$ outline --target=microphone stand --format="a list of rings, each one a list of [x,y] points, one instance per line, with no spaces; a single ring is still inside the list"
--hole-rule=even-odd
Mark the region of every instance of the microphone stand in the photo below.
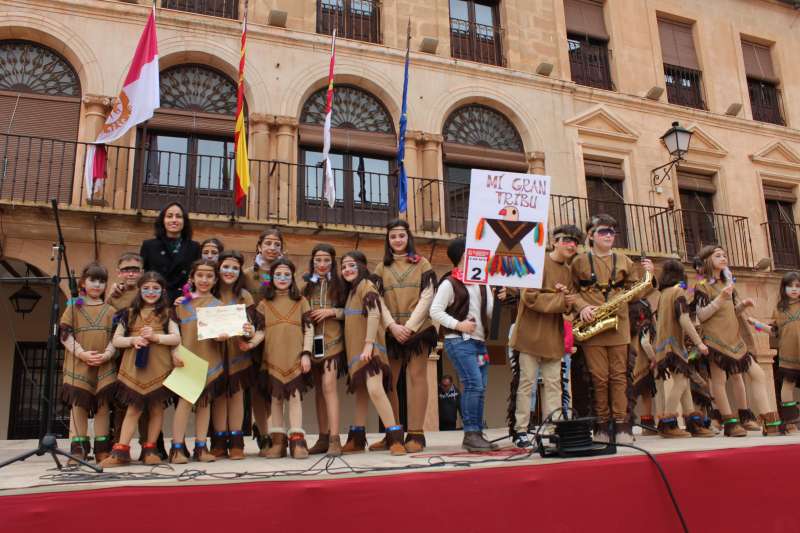
[[[65,457],[100,474],[103,469],[84,460],[73,456],[58,447],[57,439],[52,428],[54,415],[53,411],[54,395],[54,377],[56,373],[56,354],[58,349],[60,308],[59,301],[62,260],[65,265],[72,299],[77,298],[78,294],[77,284],[70,271],[66,253],[66,247],[59,219],[57,203],[56,199],[50,199],[55,221],[58,241],[53,247],[54,257],[56,264],[55,272],[51,279],[51,309],[46,357],[47,365],[45,379],[45,389],[40,410],[42,414],[39,443],[37,448],[24,453],[0,463],[1,468],[17,462],[21,462],[35,455],[40,456],[50,454],[59,470],[63,469],[59,456]]]

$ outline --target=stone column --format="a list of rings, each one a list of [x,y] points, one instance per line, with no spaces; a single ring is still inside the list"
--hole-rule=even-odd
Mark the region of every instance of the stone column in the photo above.
[[[545,175],[545,156],[544,152],[538,151],[528,152],[526,156],[529,169],[529,173],[543,175]]]
[[[429,356],[427,364],[428,394],[428,400],[423,428],[425,432],[439,431],[438,393],[438,381],[437,364],[441,356],[438,347]]]
[[[423,226],[424,217],[419,209],[421,206],[420,195],[424,193],[426,183],[428,183],[424,176],[421,176],[418,154],[418,141],[422,138],[422,133],[418,131],[406,131],[405,146],[405,168],[408,179],[407,200],[407,211],[405,218],[411,226],[412,231],[416,232],[426,230]]]
[[[424,194],[420,195],[422,203],[420,216],[424,230],[438,232],[444,231],[445,210],[444,203],[444,184],[442,180],[441,152],[443,140],[442,134],[435,134],[423,133],[419,142],[422,147],[422,168],[424,177],[430,179],[436,179],[438,183],[431,183]]]
[[[248,153],[250,160],[250,174],[251,184],[248,201],[247,219],[268,220],[272,214],[269,208],[278,206],[273,204],[272,192],[269,188],[270,182],[268,178],[269,172],[269,161],[271,125],[274,125],[275,116],[266,114],[254,113],[249,116],[250,137],[248,147]]]
[[[73,185],[72,204],[77,205],[107,205],[114,199],[114,192],[118,184],[123,191],[127,180],[127,167],[118,169],[118,155],[113,147],[108,147],[108,159],[106,169],[106,181],[101,191],[89,201],[84,178],[87,145],[79,144],[75,153],[75,166],[73,178]],[[101,95],[85,94],[82,99],[82,137],[85,142],[94,142],[101,131],[107,115],[111,108],[113,98]]]
[[[292,191],[297,191],[297,185],[299,177],[298,168],[296,164],[297,152],[297,146],[298,120],[294,117],[278,116],[275,121],[277,128],[277,147],[276,160],[279,162],[270,180],[271,183],[275,183],[277,188],[277,195],[269,203],[276,204],[275,208],[278,216],[278,222],[287,222],[292,223],[297,221],[297,201],[291,201],[292,196],[296,198],[297,194],[292,194]],[[270,211],[274,210],[271,205]]]

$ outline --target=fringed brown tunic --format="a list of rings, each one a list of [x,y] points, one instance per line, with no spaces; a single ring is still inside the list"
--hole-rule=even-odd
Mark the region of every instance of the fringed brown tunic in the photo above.
[[[127,289],[119,296],[110,296],[108,299],[108,303],[114,307],[117,311],[121,311],[130,308],[139,292],[138,288],[130,288],[132,289]]]
[[[226,373],[227,391],[228,395],[232,395],[243,389],[247,389],[257,382],[257,370],[253,363],[253,357],[251,351],[242,351],[239,347],[240,336],[227,340],[223,346]],[[249,291],[242,289],[238,297],[222,303],[222,305],[246,305],[249,317],[255,310],[253,297]]]
[[[709,348],[708,358],[715,363],[728,374],[742,373],[748,370],[753,360],[753,356],[749,351],[748,346],[740,331],[741,323],[737,315],[735,304],[736,291],[732,298],[720,298],[720,307],[708,318],[702,322],[701,329],[702,340]],[[693,304],[699,309],[707,306],[719,296],[725,285],[719,281],[712,283],[703,280],[696,286]]]
[[[406,360],[415,355],[428,356],[431,350],[438,343],[438,335],[428,313],[433,298],[436,282],[436,275],[426,258],[419,256],[395,256],[391,265],[387,266],[380,262],[373,273],[382,280],[382,286],[384,302],[394,321],[413,330],[415,334],[405,343],[401,343],[394,338],[390,331],[386,331],[386,341],[389,358]]]
[[[61,339],[65,346],[61,399],[68,405],[83,407],[91,413],[95,412],[99,404],[108,402],[114,396],[117,380],[116,361],[112,359],[98,366],[91,366],[75,356],[68,340],[70,336],[86,351],[104,352],[108,347],[112,333],[112,326],[115,309],[107,303],[90,304],[86,303],[79,306],[69,305],[61,317],[60,324]]]
[[[305,298],[294,300],[290,298],[287,291],[276,291],[273,300],[262,299],[256,309],[257,328],[264,330],[263,354],[260,375],[263,391],[273,398],[288,399],[296,392],[304,393],[310,385],[309,374],[302,374],[301,358],[304,354],[310,357],[313,341],[313,327],[308,320],[309,304]]]
[[[682,314],[689,314],[689,308],[685,290],[678,285],[666,289],[661,292],[657,313],[657,335],[655,348],[658,374],[658,379],[667,379],[671,373],[679,373],[688,377],[692,370],[689,361],[689,355],[685,343],[685,333],[680,322]]]
[[[210,295],[196,297],[175,307],[176,316],[179,322],[182,346],[209,363],[205,388],[195,405],[204,407],[210,401],[226,391],[226,386],[224,370],[223,344],[213,339],[198,341],[197,318],[197,308],[220,306],[222,302]]]
[[[636,335],[632,335],[630,347],[630,355],[633,360],[632,367],[632,393],[634,398],[644,395],[648,395],[653,398],[657,391],[654,376],[650,366],[650,360],[642,344],[643,338],[652,343],[652,327],[645,327]]]
[[[377,289],[373,282],[367,279],[362,279],[356,287],[350,291],[345,307],[345,340],[348,364],[348,392],[352,393],[361,386],[365,386],[367,377],[382,372],[384,390],[391,391],[391,370],[386,350],[384,327],[380,325],[381,299]],[[373,342],[373,357],[368,361],[362,361],[360,357],[366,342]]]
[[[171,351],[173,346],[150,343],[147,348],[146,362],[143,367],[137,367],[137,348],[129,347],[123,350],[118,376],[119,380],[117,400],[124,405],[133,405],[141,409],[146,409],[152,405],[160,403],[166,406],[174,395],[170,390],[163,386],[163,382],[173,370]],[[174,335],[179,338],[179,328],[166,312],[160,315],[154,313],[153,308],[145,308],[130,322],[132,312],[129,308],[117,314],[117,325],[114,338],[139,336],[145,327],[151,327],[155,335]]]
[[[327,279],[323,277],[316,283],[311,284],[311,290],[309,302],[311,310],[324,309],[335,309],[336,317],[326,319],[321,323],[314,324],[314,336],[323,335],[324,357],[320,358],[312,357],[313,371],[327,370],[332,368],[336,369],[339,377],[344,376],[347,372],[347,360],[345,352],[343,318],[344,320],[344,309],[336,308],[330,297],[330,286]]]
[[[773,314],[773,322],[776,327],[779,340],[778,358],[779,362],[778,374],[784,379],[793,381],[800,388],[800,301],[794,299],[789,305],[786,311],[782,311],[776,308]]]

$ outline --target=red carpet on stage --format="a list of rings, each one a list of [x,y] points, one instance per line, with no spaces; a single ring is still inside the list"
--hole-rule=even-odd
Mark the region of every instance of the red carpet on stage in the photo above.
[[[227,533],[260,531],[323,532],[429,532],[561,531],[675,533],[683,530],[655,466],[643,456],[503,467],[344,478],[174,486],[130,487],[0,496],[0,530],[6,532],[29,531],[136,533],[217,531]],[[658,455],[691,532],[800,532],[798,477],[795,473],[800,465],[800,444]]]

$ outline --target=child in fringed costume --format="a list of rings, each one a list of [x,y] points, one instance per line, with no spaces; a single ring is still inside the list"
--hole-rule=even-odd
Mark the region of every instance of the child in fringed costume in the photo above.
[[[657,379],[663,383],[667,380],[671,380],[671,386],[665,398],[663,411],[659,414],[659,435],[664,438],[703,437],[713,437],[714,432],[704,427],[704,415],[695,409],[690,390],[690,377],[692,369],[685,341],[686,335],[703,355],[708,355],[708,348],[702,341],[690,316],[686,290],[687,286],[683,265],[679,261],[669,260],[664,263],[660,281],[661,295],[658,308],[658,321],[656,347],[656,359]],[[687,431],[682,430],[678,425],[678,409],[679,405],[682,410]]]
[[[255,260],[253,266],[246,268],[244,272],[245,288],[251,295],[255,305],[261,302],[263,289],[271,283],[269,271],[271,263],[286,253],[285,241],[281,230],[276,227],[267,227],[259,236],[257,243]],[[257,442],[259,449],[269,448],[271,445],[268,428],[269,411],[267,397],[259,393],[253,387],[249,396],[253,414],[253,437]],[[254,350],[252,353],[254,369],[260,369],[262,362],[262,350]]]
[[[653,414],[653,401],[659,397],[653,373],[655,354],[653,347],[656,335],[655,319],[648,300],[641,299],[628,304],[628,312],[630,321],[631,339],[629,351],[629,366],[631,373],[631,400],[634,404],[641,397],[641,408],[640,421],[642,425],[655,428],[656,424]],[[644,427],[642,434],[649,437],[658,433]],[[631,412],[632,419],[635,413],[632,405]]]
[[[94,414],[95,458],[98,464],[110,455],[112,443],[109,436],[110,428],[110,405],[115,392],[117,380],[116,364],[112,359],[116,352],[111,343],[113,317],[116,310],[103,300],[108,277],[107,269],[98,263],[92,262],[83,269],[78,284],[82,295],[69,303],[60,320],[59,325],[61,342],[65,349],[63,368],[62,400],[71,406],[70,423],[71,455],[86,460],[91,450],[88,434],[88,418]]]
[[[256,383],[256,373],[250,352],[241,350],[238,339],[228,339],[223,346],[225,366],[225,377],[227,385],[226,393],[215,398],[212,405],[212,421],[213,431],[211,439],[211,453],[218,458],[226,456],[234,460],[244,459],[244,440],[243,433],[244,411],[244,392]],[[245,305],[250,317],[255,310],[253,299],[250,293],[244,288],[245,280],[243,273],[244,259],[240,252],[233,250],[220,253],[217,271],[217,283],[215,295],[223,305]],[[244,329],[246,334],[253,334],[252,325],[248,323]]]
[[[798,409],[798,402],[794,400],[794,387],[800,387],[800,273],[793,271],[785,274],[781,282],[778,303],[772,314],[771,324],[764,324],[754,320],[750,320],[757,330],[765,330],[778,337],[779,341],[778,354],[778,369],[777,374],[781,381],[780,394],[780,416],[788,433],[794,433],[798,430],[797,426],[800,421],[800,409]]]
[[[347,360],[345,352],[343,319],[345,290],[337,266],[335,249],[328,244],[320,243],[312,249],[308,272],[302,294],[308,300],[311,310],[309,317],[314,324],[315,341],[312,356],[312,375],[315,391],[315,401],[319,430],[319,440],[309,450],[309,454],[326,454],[330,456],[340,456],[342,447],[340,436],[340,407],[337,386],[337,378],[347,374]]]
[[[715,404],[721,412],[725,436],[744,437],[747,433],[731,409],[727,396],[726,385],[728,375],[747,373],[750,379],[753,405],[759,413],[764,435],[780,435],[782,424],[777,412],[770,406],[767,393],[767,381],[764,373],[758,364],[754,364],[752,353],[744,336],[751,335],[742,317],[745,310],[754,304],[751,299],[739,300],[733,284],[734,280],[728,269],[727,255],[721,247],[710,245],[700,250],[695,266],[705,277],[696,285],[693,305],[701,325],[702,342],[708,347],[711,373],[711,388]]]
[[[174,310],[180,326],[181,344],[187,349],[208,362],[208,368],[205,388],[195,404],[195,444],[193,456],[194,460],[204,462],[213,462],[215,457],[207,448],[206,441],[210,420],[211,402],[226,391],[223,354],[223,344],[229,339],[224,335],[214,339],[199,340],[197,312],[199,308],[220,306],[221,302],[213,296],[212,291],[217,281],[216,271],[217,267],[216,263],[201,259],[193,263],[189,276],[190,282],[184,289],[184,295]],[[188,461],[186,446],[184,440],[187,422],[194,406],[181,397],[177,404],[173,421],[172,442],[169,458],[171,463],[184,464]],[[175,366],[182,366],[183,362],[175,355]]]
[[[146,432],[139,438],[142,445],[142,462],[147,465],[156,465],[162,463],[156,447],[156,441],[162,429],[164,409],[174,394],[162,384],[173,369],[172,348],[181,342],[179,327],[171,317],[171,309],[167,297],[166,281],[157,272],[148,272],[141,277],[138,283],[137,296],[130,307],[117,313],[113,343],[114,347],[123,351],[118,376],[117,401],[127,407],[118,442],[114,445],[110,456],[101,463],[104,468],[127,465],[131,462],[130,442],[143,413],[148,412],[148,421]]]
[[[261,449],[259,455],[268,458],[287,457],[287,444],[291,455],[294,459],[303,459],[309,456],[302,423],[302,395],[309,387],[314,328],[309,319],[310,305],[300,293],[294,280],[295,270],[294,264],[287,259],[281,258],[272,262],[269,272],[272,282],[262,290],[263,298],[256,308],[255,319],[256,334],[250,342],[242,342],[241,349],[249,350],[264,342],[260,375],[262,394],[268,394],[271,402],[271,447]],[[287,404],[289,428],[284,427],[284,404]]]
[[[387,393],[391,388],[391,371],[386,349],[384,328],[381,324],[381,298],[377,288],[371,280],[365,255],[358,251],[350,251],[342,257],[342,276],[347,285],[348,294],[345,306],[345,339],[348,364],[348,392],[356,394],[355,425],[351,426],[343,450],[343,454],[364,452],[367,444],[365,430],[369,399],[373,404],[386,429],[387,446],[392,455],[402,455],[406,453],[403,441],[403,427],[397,424]]]
[[[397,383],[405,367],[407,382],[408,428],[405,444],[408,453],[418,453],[424,450],[426,442],[423,428],[428,399],[427,363],[429,354],[438,342],[438,335],[428,313],[435,293],[436,275],[428,261],[416,253],[414,242],[408,223],[402,220],[394,220],[387,225],[383,261],[377,265],[373,275],[381,280],[384,304],[382,312],[383,324],[387,327],[386,340],[393,381],[390,395],[395,419],[399,419],[399,405],[397,393]],[[370,446],[370,451],[387,450],[386,438]]]

